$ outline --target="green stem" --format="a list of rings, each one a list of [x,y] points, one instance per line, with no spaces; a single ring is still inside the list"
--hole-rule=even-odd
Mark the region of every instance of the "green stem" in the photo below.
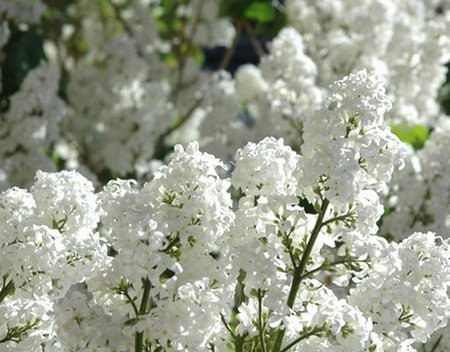
[[[143,278],[145,279],[142,279],[144,291],[143,292],[141,303],[139,311],[139,315],[143,315],[146,314],[148,309],[151,285],[150,280],[147,278]],[[136,332],[135,339],[135,352],[142,352],[143,350],[143,339],[144,335],[143,332]]]
[[[316,241],[324,222],[323,221],[325,214],[329,204],[329,201],[325,199],[323,202],[322,207],[317,220],[314,228],[312,232],[309,240],[299,265],[294,272],[294,276],[293,281],[290,292],[288,298],[287,304],[289,308],[292,308],[301,283],[301,276],[302,276],[307,264]]]
[[[327,221],[323,222],[322,226],[326,226],[331,223],[339,221],[343,221],[347,219],[347,218],[352,216],[354,212],[350,211],[349,212],[343,215],[328,219]]]
[[[258,291],[258,327],[261,346],[263,352],[267,352],[267,350],[264,335],[264,329],[262,319],[262,292],[260,288]]]
[[[233,39],[232,44],[227,50],[220,63],[218,69],[218,71],[222,70],[226,68],[230,62],[233,55],[236,50],[237,46],[243,30],[243,23],[239,22],[235,23],[236,31],[235,35]]]
[[[295,268],[294,273],[293,279],[287,302],[287,306],[292,309],[299,289],[302,280],[302,276],[307,264],[316,241],[324,222],[323,220],[327,209],[329,204],[329,200],[325,199],[324,200],[314,228],[312,232],[298,267]],[[273,352],[280,352],[283,339],[284,338],[285,330],[280,328],[277,333],[272,351]]]
[[[0,292],[0,303],[10,294],[14,291],[15,288],[13,280],[11,279],[7,284],[3,286],[2,290]],[[4,283],[6,282],[7,278],[4,278]]]
[[[135,303],[133,299],[128,292],[128,290],[123,290],[122,293],[128,300],[130,303],[136,316],[137,318],[139,314],[139,312]]]
[[[322,332],[324,332],[327,330],[324,328],[315,328],[310,332],[305,334],[296,339],[283,348],[280,352],[287,352],[289,349],[302,340],[314,335],[318,334]]]
[[[365,263],[367,263],[367,259],[363,260],[355,259],[346,257],[344,259],[329,263],[325,265],[322,265],[305,273],[301,276],[301,280],[311,275],[316,272],[323,270],[326,270],[331,268],[334,266],[341,264]]]

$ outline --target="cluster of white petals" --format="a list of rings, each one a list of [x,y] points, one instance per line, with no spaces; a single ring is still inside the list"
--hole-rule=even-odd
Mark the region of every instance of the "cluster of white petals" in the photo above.
[[[283,2],[287,23],[263,49],[256,43],[251,22],[222,16],[228,13],[219,0],[164,1],[156,0],[75,1],[65,11],[75,24],[61,24],[61,37],[41,44],[46,60],[26,68],[16,90],[0,93],[0,253],[0,351],[185,352],[259,351],[284,352],[350,352],[445,351],[450,345],[448,322],[450,315],[450,210],[450,122],[440,111],[437,99],[450,57],[450,1],[438,0],[287,0]],[[51,1],[0,0],[0,49],[6,53],[20,36],[44,21],[47,27],[54,11]],[[261,57],[258,65],[242,65],[234,75],[224,71],[242,32],[247,34]],[[418,123],[435,127],[421,150],[408,149],[388,126],[403,127]],[[215,45],[229,47],[218,71],[211,73],[201,68],[202,49]],[[1,70],[11,59],[0,55]],[[254,1],[251,6],[264,8],[266,2]]]
[[[384,218],[380,231],[382,235],[391,237],[397,240],[403,239],[408,232],[424,231],[433,231],[440,234],[445,238],[449,238],[448,231],[450,224],[450,215],[449,211],[450,197],[450,185],[446,176],[450,171],[449,157],[450,145],[450,124],[447,117],[441,116],[423,148],[415,152],[411,150],[408,155],[406,168],[404,172],[396,174],[390,186],[388,196],[386,200],[386,206],[392,207],[392,211]]]

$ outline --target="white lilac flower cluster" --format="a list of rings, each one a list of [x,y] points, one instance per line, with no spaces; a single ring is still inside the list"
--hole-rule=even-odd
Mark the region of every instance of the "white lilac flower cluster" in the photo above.
[[[326,0],[314,1],[290,0],[285,2],[288,26],[282,29],[269,44],[269,53],[261,59],[259,66],[246,65],[241,67],[236,74],[237,93],[246,105],[249,114],[255,118],[255,141],[267,136],[281,137],[297,149],[301,143],[304,122],[309,113],[319,108],[328,94],[328,85],[342,77],[363,69],[377,72],[386,83],[386,92],[394,107],[386,115],[386,124],[409,125],[419,124],[433,126],[439,115],[438,92],[446,78],[446,64],[450,59],[450,40],[448,34],[450,19],[445,1],[430,2],[421,0],[403,1],[370,0],[357,3],[346,0],[331,1]]]
[[[438,88],[445,82],[445,64],[450,59],[449,55],[450,43],[447,30],[449,25],[448,5],[446,1],[428,1],[420,0],[402,1],[371,0],[357,3],[347,0],[329,1],[325,0],[316,1],[287,0],[286,7],[291,25],[301,34],[305,47],[311,58],[319,67],[317,81],[322,88],[345,75],[363,68],[374,70],[386,80],[387,93],[395,108],[386,116],[391,122],[432,124],[437,116],[439,107],[436,101]]]
[[[12,188],[2,193],[0,201],[1,219],[1,238],[0,275],[3,281],[1,294],[2,302],[1,309],[4,317],[12,317],[1,324],[2,339],[9,336],[19,344],[4,341],[6,348],[21,351],[37,350],[38,346],[52,338],[54,322],[50,315],[52,304],[66,295],[72,285],[91,279],[107,258],[107,249],[96,230],[99,219],[93,185],[81,175],[73,171],[63,171],[57,174],[38,172],[34,183],[29,192],[18,188]],[[24,328],[31,330],[29,339],[21,341],[17,330]]]
[[[379,202],[379,194],[390,179],[394,168],[401,166],[404,152],[396,137],[381,124],[390,104],[376,75],[362,71],[333,83],[325,107],[306,118],[302,154],[298,154],[281,139],[269,137],[238,150],[230,177],[221,177],[219,171],[226,166],[215,156],[200,151],[198,143],[191,143],[185,148],[177,145],[169,163],[159,169],[153,180],[140,187],[134,180],[112,180],[99,192],[95,192],[92,183],[75,171],[52,173],[39,172],[30,190],[11,188],[0,195],[0,275],[3,281],[0,290],[0,311],[4,319],[0,327],[0,348],[22,351],[155,351],[375,351],[415,351],[414,343],[426,343],[432,333],[446,327],[450,311],[450,298],[447,293],[450,282],[450,243],[432,232],[416,232],[399,243],[389,242],[375,233],[383,209]],[[441,338],[440,349],[448,342]]]
[[[304,113],[318,108],[324,96],[324,90],[317,85],[318,66],[310,57],[305,54],[306,49],[300,34],[293,27],[286,27],[280,31],[270,44],[270,53],[262,58],[259,67],[251,65],[243,65],[236,73],[237,92],[242,100],[247,102],[249,113],[257,119],[254,132],[256,141],[267,136],[283,137],[290,141],[294,141],[299,138]]]
[[[168,39],[160,31],[164,11],[162,2],[145,0],[96,2],[77,0],[66,11],[79,21],[79,25],[66,24],[61,27],[61,42],[45,41],[45,54],[49,62],[30,71],[2,117],[2,138],[8,141],[0,172],[0,188],[5,189],[11,186],[29,187],[36,170],[56,171],[52,163],[56,158],[67,169],[76,169],[93,181],[106,175],[121,176],[132,175],[140,181],[149,180],[153,174],[154,160],[164,158],[166,146],[198,140],[201,148],[227,161],[234,152],[249,141],[258,141],[267,136],[282,138],[298,152],[303,141],[303,126],[309,115],[324,105],[330,83],[361,69],[377,72],[386,82],[386,93],[394,106],[386,115],[386,124],[433,124],[438,116],[437,93],[445,78],[445,64],[450,58],[450,43],[447,31],[450,19],[448,2],[417,0],[370,0],[357,3],[348,0],[324,1],[291,0],[284,2],[288,23],[268,45],[268,54],[262,55],[259,66],[247,65],[240,68],[235,77],[220,71],[213,74],[202,70],[195,53],[211,45],[231,46],[239,37],[229,18],[222,18],[219,0],[174,1],[169,7],[182,33]],[[0,5],[0,14],[5,18],[0,27],[0,47],[6,47],[12,38],[10,34],[12,24],[36,24],[41,20],[45,6],[39,1],[28,2],[5,0]],[[72,57],[70,42],[80,40],[88,49],[85,55]],[[20,145],[12,139],[17,137],[10,130],[21,131]],[[245,124],[240,111],[250,115],[251,123]],[[65,100],[58,98],[58,90],[64,85]],[[35,89],[37,75],[43,82],[41,89]],[[25,141],[33,141],[32,146],[21,146]],[[60,85],[61,76],[69,82]],[[28,102],[18,106],[16,100]]]
[[[70,24],[62,26],[63,40],[73,39],[74,31],[78,30],[89,50],[82,60],[72,57],[66,42],[46,41],[44,47],[48,61],[29,71],[18,92],[12,96],[2,124],[2,137],[5,141],[0,176],[0,186],[2,190],[12,186],[29,187],[37,170],[56,171],[53,160],[59,157],[67,169],[76,169],[94,181],[105,170],[114,175],[124,176],[131,173],[139,177],[152,173],[152,161],[159,156],[174,125],[183,125],[184,130],[173,137],[174,143],[199,139],[199,124],[205,116],[226,117],[237,115],[238,103],[231,79],[227,90],[229,99],[221,99],[220,86],[227,85],[227,79],[213,79],[209,82],[207,73],[201,71],[201,66],[190,57],[180,57],[175,70],[164,59],[175,45],[190,45],[193,52],[205,44],[229,46],[234,35],[234,27],[228,19],[220,16],[218,1],[196,1],[177,5],[176,15],[186,26],[183,37],[186,43],[170,42],[162,39],[156,24],[159,2],[133,0],[124,8],[120,2],[102,3],[80,0],[74,2],[68,10],[71,16],[80,18],[79,29]],[[0,13],[6,20],[1,22],[0,46],[7,45],[11,36],[8,21],[14,21],[18,24],[40,23],[45,6],[41,2],[7,1],[0,4]],[[206,125],[205,141],[213,141],[219,132],[223,141],[230,128],[233,132],[240,128],[238,123],[222,131],[215,131],[220,124],[214,123],[211,129]],[[70,75],[65,91],[64,102],[59,96],[61,69]],[[228,156],[236,149],[235,141],[223,155]],[[104,10],[109,6],[108,10],[116,15],[105,18]],[[220,92],[204,97],[205,92]],[[219,114],[221,101],[225,109]],[[119,26],[123,30],[117,35]]]
[[[2,140],[0,148],[0,160],[2,167],[0,181],[0,189],[6,189],[13,186],[29,187],[32,182],[30,175],[35,174],[37,170],[57,171],[49,155],[42,154],[42,150],[47,149],[60,138],[59,122],[66,117],[67,111],[66,104],[57,95],[59,76],[56,69],[44,64],[27,75],[19,91],[10,98],[10,109],[5,113],[5,118],[0,127],[0,133]]]
[[[450,183],[446,176],[450,171],[449,155],[450,147],[450,141],[449,137],[450,125],[447,117],[441,116],[423,148],[415,152],[411,150],[408,156],[407,168],[404,172],[396,174],[390,186],[389,192],[385,204],[393,209],[384,217],[380,231],[384,235],[400,240],[405,236],[404,231],[425,231],[429,230],[442,233],[443,237],[448,238],[448,229],[450,225],[450,215],[449,211],[450,197]]]

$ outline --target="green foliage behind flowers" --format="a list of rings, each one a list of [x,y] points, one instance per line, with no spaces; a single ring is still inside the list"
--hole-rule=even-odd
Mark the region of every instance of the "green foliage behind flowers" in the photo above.
[[[398,125],[396,126],[392,126],[392,132],[399,137],[400,140],[413,146],[413,148],[417,150],[422,148],[429,136],[429,128],[425,126],[420,125],[412,126],[406,126]]]

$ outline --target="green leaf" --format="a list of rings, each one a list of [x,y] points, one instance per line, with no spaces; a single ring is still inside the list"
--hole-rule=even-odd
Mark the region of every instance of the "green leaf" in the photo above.
[[[418,125],[412,127],[397,125],[391,127],[391,131],[403,142],[411,144],[416,150],[421,149],[428,138],[429,134],[429,130],[426,126]]]
[[[254,20],[261,22],[270,22],[274,20],[276,16],[276,11],[270,2],[252,2],[245,12],[245,16],[247,19]]]

